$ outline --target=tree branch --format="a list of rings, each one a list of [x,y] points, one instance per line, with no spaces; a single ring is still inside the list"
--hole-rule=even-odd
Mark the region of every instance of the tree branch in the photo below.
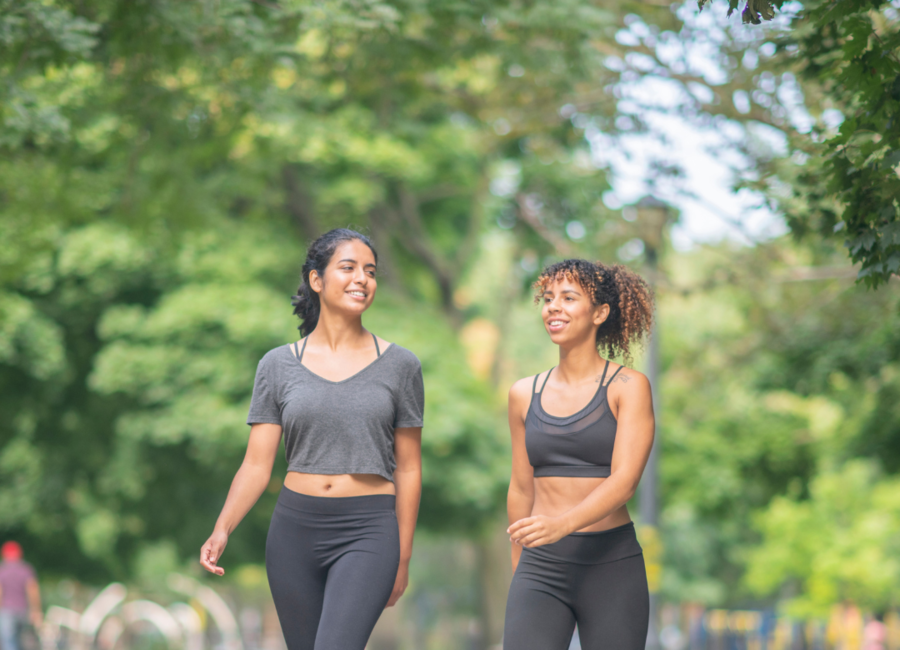
[[[569,256],[573,254],[573,250],[567,241],[542,223],[539,216],[532,206],[529,205],[528,195],[520,193],[516,195],[516,201],[519,217],[532,228],[537,234],[554,248],[556,252],[564,256]]]
[[[409,189],[401,184],[397,189],[399,207],[395,210],[388,206],[384,207],[385,215],[392,218],[403,234],[397,238],[401,245],[423,262],[431,272],[438,285],[441,297],[441,306],[451,319],[452,324],[457,327],[462,324],[462,316],[453,301],[453,293],[458,277],[451,269],[450,265],[435,252],[430,244],[421,219],[418,201]]]
[[[312,242],[319,235],[319,228],[312,210],[312,200],[303,185],[294,166],[287,164],[282,167],[282,178],[285,191],[285,208],[299,229],[302,235],[308,242]]]

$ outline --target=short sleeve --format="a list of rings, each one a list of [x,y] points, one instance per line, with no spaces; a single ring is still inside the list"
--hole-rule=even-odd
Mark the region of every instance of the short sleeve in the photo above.
[[[268,423],[282,425],[281,410],[277,397],[277,383],[273,374],[272,364],[268,358],[264,357],[259,363],[256,373],[247,424]]]
[[[421,364],[418,359],[414,359],[409,365],[398,399],[394,428],[411,427],[423,427],[424,400],[424,385]]]

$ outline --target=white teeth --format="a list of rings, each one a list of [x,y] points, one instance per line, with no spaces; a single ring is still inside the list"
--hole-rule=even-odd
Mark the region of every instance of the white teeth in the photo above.
[[[351,291],[352,292],[348,292],[352,295],[363,297],[365,297],[365,294],[361,292]]]
[[[551,326],[555,326],[565,324],[561,321],[550,321],[549,324]]]

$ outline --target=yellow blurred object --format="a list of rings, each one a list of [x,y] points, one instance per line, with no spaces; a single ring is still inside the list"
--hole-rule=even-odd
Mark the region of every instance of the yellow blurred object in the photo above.
[[[319,59],[325,54],[328,48],[328,41],[326,36],[318,29],[315,28],[305,31],[296,44],[295,49],[298,53],[306,55],[309,59]]]
[[[296,72],[290,68],[280,67],[272,70],[272,78],[275,84],[278,88],[283,90],[288,88],[294,84],[297,78]]]
[[[204,631],[207,629],[208,619],[206,608],[195,598],[191,598],[188,603],[197,614],[200,621],[200,629]]]
[[[900,615],[895,611],[889,611],[886,615],[884,620],[886,628],[886,645],[888,650],[900,650]]]
[[[642,548],[645,561],[648,585],[650,593],[659,593],[661,582],[663,548],[661,538],[658,529],[654,526],[645,525],[640,527],[638,536]]]
[[[474,375],[480,379],[488,379],[492,369],[500,336],[499,328],[492,322],[484,318],[476,318],[466,324],[460,334],[461,342],[466,352],[466,360]]]

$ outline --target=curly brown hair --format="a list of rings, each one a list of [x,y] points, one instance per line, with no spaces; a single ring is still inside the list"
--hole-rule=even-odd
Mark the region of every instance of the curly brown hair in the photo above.
[[[618,264],[610,265],[579,259],[566,259],[544,269],[532,287],[536,290],[535,304],[541,300],[548,285],[563,278],[576,282],[589,294],[594,305],[610,305],[609,317],[600,325],[596,333],[596,343],[599,350],[606,352],[608,357],[620,357],[630,364],[632,360],[632,346],[639,344],[645,335],[649,335],[653,323],[654,301],[652,291],[644,279],[626,267]]]

